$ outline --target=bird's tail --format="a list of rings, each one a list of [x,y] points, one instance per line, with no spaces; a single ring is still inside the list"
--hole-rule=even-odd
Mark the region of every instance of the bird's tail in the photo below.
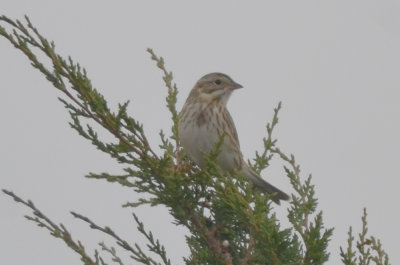
[[[280,206],[280,200],[289,200],[290,197],[284,192],[262,179],[258,174],[248,167],[245,167],[247,168],[242,170],[246,177],[247,177],[251,180],[254,186],[262,192],[265,192],[272,195],[271,199]]]

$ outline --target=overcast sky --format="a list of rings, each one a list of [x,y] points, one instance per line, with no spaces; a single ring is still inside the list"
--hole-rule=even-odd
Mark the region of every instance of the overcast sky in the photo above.
[[[168,69],[172,70],[179,89],[178,104],[180,108],[193,85],[204,74],[217,71],[226,73],[245,87],[233,95],[228,105],[237,127],[243,153],[246,158],[253,158],[255,150],[261,150],[262,137],[266,134],[265,126],[279,101],[284,103],[275,135],[282,150],[295,155],[302,168],[303,176],[312,175],[326,226],[335,228],[329,250],[332,254],[328,264],[339,264],[339,245],[346,245],[348,226],[353,225],[355,234],[360,232],[362,209],[367,206],[370,233],[381,239],[393,264],[400,264],[398,241],[400,234],[399,192],[400,108],[400,3],[394,0],[378,1],[241,1],[144,1],[24,1],[2,0],[1,13],[13,18],[23,19],[25,13],[43,35],[55,42],[58,52],[65,57],[69,55],[86,68],[94,86],[104,95],[115,110],[118,102],[132,101],[128,112],[142,122],[153,147],[157,149],[160,129],[168,131],[171,124],[164,100],[166,93],[160,73],[145,51],[149,46],[165,58]],[[119,173],[121,167],[86,141],[70,128],[68,114],[57,99],[61,95],[39,72],[32,68],[25,57],[4,39],[0,38],[0,117],[1,121],[0,140],[1,186],[35,202],[38,207],[56,222],[64,222],[75,238],[90,246],[89,251],[105,237],[69,215],[71,210],[83,213],[100,224],[111,226],[131,241],[145,242],[135,231],[131,210],[119,208],[121,204],[137,199],[137,195],[128,189],[83,177],[89,172]],[[61,242],[23,218],[30,211],[4,195],[0,195],[0,257],[2,264],[80,264],[79,257]],[[136,209],[137,214],[164,244],[174,264],[183,264],[181,256],[189,254],[184,239],[184,229],[165,223],[172,219],[163,207]],[[291,188],[278,160],[275,164],[261,174],[275,185],[290,193]],[[287,225],[286,204],[277,209],[278,217]]]

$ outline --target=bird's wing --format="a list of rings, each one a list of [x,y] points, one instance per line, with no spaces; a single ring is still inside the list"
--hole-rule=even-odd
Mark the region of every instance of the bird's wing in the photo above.
[[[228,125],[229,132],[232,132],[232,135],[234,139],[236,144],[240,151],[240,145],[237,132],[235,126],[235,125],[231,116],[228,110],[226,109],[225,108],[224,114],[224,118],[227,122],[227,127]]]

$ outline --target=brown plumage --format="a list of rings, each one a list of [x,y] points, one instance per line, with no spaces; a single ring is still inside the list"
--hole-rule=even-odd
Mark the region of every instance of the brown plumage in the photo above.
[[[221,146],[221,151],[216,161],[219,167],[225,171],[232,173],[237,170],[249,179],[260,191],[276,195],[272,198],[278,205],[281,200],[288,200],[289,196],[285,193],[262,179],[259,175],[250,168],[244,160],[240,148],[237,132],[232,118],[226,107],[227,103],[232,92],[242,86],[233,81],[229,76],[221,73],[212,73],[204,76],[199,80],[191,91],[179,116],[179,134],[181,143],[187,155],[201,168],[205,166],[204,155],[208,154],[212,150],[222,134],[225,133],[224,141]]]

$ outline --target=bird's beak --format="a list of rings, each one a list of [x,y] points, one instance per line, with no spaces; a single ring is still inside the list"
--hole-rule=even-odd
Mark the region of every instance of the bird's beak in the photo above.
[[[243,86],[235,82],[233,82],[231,86],[231,89],[234,90],[241,88],[243,88]]]

